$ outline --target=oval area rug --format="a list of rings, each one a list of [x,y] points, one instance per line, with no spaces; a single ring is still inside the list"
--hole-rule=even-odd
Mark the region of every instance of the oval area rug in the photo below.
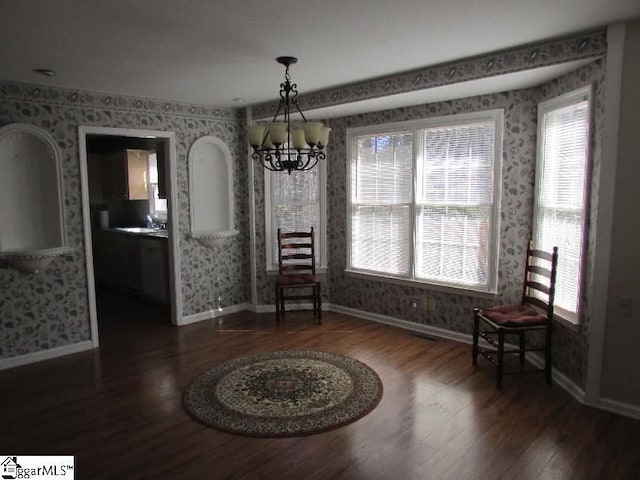
[[[244,356],[226,361],[196,377],[186,388],[183,398],[184,408],[194,419],[208,426],[225,432],[249,436],[272,437],[303,436],[334,429],[357,420],[372,411],[380,401],[384,389],[378,376],[370,367],[359,361],[336,353],[298,350],[269,352]]]

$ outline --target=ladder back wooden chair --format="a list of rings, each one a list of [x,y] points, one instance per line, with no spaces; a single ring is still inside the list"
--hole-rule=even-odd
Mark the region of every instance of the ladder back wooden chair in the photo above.
[[[321,293],[321,287],[320,276],[316,274],[314,230],[312,226],[310,232],[283,232],[278,228],[278,257],[279,273],[276,279],[275,287],[276,307],[276,323],[280,325],[280,318],[285,316],[285,300],[312,300],[314,316],[318,315],[318,324],[322,324]],[[311,293],[293,294],[288,291],[305,289]]]
[[[506,373],[529,373],[533,371],[545,371],[547,384],[551,384],[551,343],[556,276],[557,274],[558,248],[554,247],[552,253],[532,248],[533,244],[531,240],[528,245],[522,298],[519,304],[501,305],[489,308],[475,307],[474,312],[472,362],[476,367],[479,353],[497,366],[496,379],[497,389],[501,388],[504,371],[504,354],[518,354],[521,366],[524,365],[526,352],[544,351],[544,369],[511,371]],[[543,337],[536,346],[527,345],[525,333],[538,331],[543,333]],[[509,335],[517,338],[517,345],[505,348],[505,339]],[[484,341],[482,346],[478,343],[481,337]],[[543,346],[538,345],[542,340]]]

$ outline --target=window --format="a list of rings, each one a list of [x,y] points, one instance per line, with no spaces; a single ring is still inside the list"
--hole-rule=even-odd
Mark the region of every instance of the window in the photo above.
[[[326,184],[326,161],[321,161],[313,169],[305,171],[294,171],[290,174],[265,170],[265,190],[266,204],[265,208],[266,240],[265,238],[267,270],[278,269],[277,234],[278,227],[285,231],[309,231],[312,226],[314,227],[316,249],[316,261],[319,268],[326,268],[326,216],[325,212]]]
[[[156,152],[149,152],[148,158],[149,192],[149,208],[150,214],[155,214],[162,220],[167,221],[167,199],[159,199],[158,180],[158,171],[157,156]]]
[[[590,86],[563,96],[541,103],[538,109],[538,156],[533,239],[538,247],[549,250],[556,245],[559,251],[558,272],[555,299],[558,315],[577,323],[582,273],[583,246],[585,242],[586,197],[588,172],[590,101]]]
[[[502,135],[502,110],[472,113],[397,124],[353,129],[348,131],[350,173],[349,212],[350,248],[348,262],[348,271],[483,291],[495,291],[497,284],[498,217]]]

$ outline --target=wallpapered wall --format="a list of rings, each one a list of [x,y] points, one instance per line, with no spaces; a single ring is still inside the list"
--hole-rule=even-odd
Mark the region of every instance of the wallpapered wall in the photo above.
[[[151,100],[9,83],[0,83],[0,126],[15,122],[29,123],[42,128],[53,136],[62,152],[65,220],[67,229],[67,245],[78,247],[71,253],[55,260],[49,268],[36,275],[19,272],[5,265],[0,265],[0,359],[77,343],[90,338],[90,331],[83,239],[78,140],[78,125],[173,131],[176,135],[180,265],[182,280],[183,316],[212,309],[212,297],[222,296],[224,306],[246,303],[249,295],[248,230],[247,174],[245,158],[243,119],[237,111]],[[241,233],[227,241],[221,251],[209,250],[189,236],[188,151],[194,141],[203,135],[212,135],[224,140],[233,154],[236,227]]]
[[[531,229],[534,173],[535,169],[536,118],[537,93],[536,89],[529,89],[365,114],[331,120],[333,148],[330,157],[328,187],[330,228],[329,233],[331,299],[332,303],[459,332],[468,333],[469,315],[478,300],[468,295],[428,292],[436,300],[437,310],[428,316],[419,308],[411,307],[412,301],[424,297],[425,291],[416,287],[401,286],[373,280],[355,278],[344,273],[348,240],[346,236],[348,218],[346,213],[347,195],[347,155],[346,132],[348,128],[494,109],[504,109],[502,188],[499,272],[499,294],[501,298],[515,299],[518,295],[523,268],[522,261]]]
[[[602,101],[603,61],[597,61],[541,87],[366,114],[331,120],[333,146],[328,157],[328,165],[329,271],[330,303],[470,335],[473,306],[490,304],[491,301],[470,295],[447,293],[345,275],[347,243],[347,217],[346,213],[347,191],[346,128],[504,108],[504,128],[499,268],[498,302],[518,301],[521,290],[526,248],[532,229],[537,127],[537,104],[542,100],[556,96],[590,83],[594,84],[595,127],[594,131],[592,197],[591,204],[596,205],[597,177],[599,172],[602,132]],[[578,385],[584,385],[586,361],[586,340],[584,332],[577,333],[559,324],[554,339],[555,365]],[[593,241],[587,251],[586,294],[583,317],[588,325],[589,317],[588,297],[592,289]],[[412,306],[412,301],[422,299],[426,295],[436,300],[435,312],[426,312]],[[597,212],[591,212],[590,221],[594,221]]]
[[[394,75],[354,83],[325,90],[300,95],[298,101],[302,109],[313,109],[411,92],[473,80],[538,68],[574,60],[592,59],[606,53],[606,31],[602,29],[556,39],[543,41],[454,61],[432,66],[424,67]],[[270,118],[277,107],[277,101],[263,103],[253,107],[252,112],[254,118]]]
[[[323,294],[331,303],[461,333],[470,334],[471,312],[474,306],[491,302],[474,296],[437,292],[345,275],[347,245],[346,232],[346,128],[467,112],[504,108],[505,122],[503,155],[499,273],[499,301],[517,300],[520,291],[526,245],[531,233],[532,223],[537,117],[537,103],[593,82],[594,88],[594,142],[592,149],[591,205],[596,205],[602,134],[604,60],[600,59],[545,85],[529,89],[333,119],[326,122],[333,128],[327,157],[328,165],[328,233],[329,271],[323,282]],[[304,95],[299,100],[304,108],[317,108],[390,95],[570,61],[603,58],[606,52],[606,32],[597,31],[493,53],[388,77]],[[587,331],[590,318],[589,298],[593,288],[593,237],[589,236],[585,277],[585,296],[582,313],[584,325],[577,331],[557,323],[554,339],[554,366],[582,388],[585,384],[587,353]],[[254,187],[256,194],[256,243],[258,304],[273,303],[272,281],[264,271],[264,190],[262,172],[257,169]],[[436,300],[436,310],[429,314],[410,305],[416,299],[422,299],[426,295]],[[266,117],[275,110],[278,104],[267,102],[253,108],[253,118]],[[597,213],[593,208],[588,219],[590,224],[594,223]]]

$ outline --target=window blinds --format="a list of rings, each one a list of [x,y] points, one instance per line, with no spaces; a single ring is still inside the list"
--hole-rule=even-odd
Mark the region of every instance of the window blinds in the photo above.
[[[492,228],[491,218],[493,197],[493,176],[495,153],[495,121],[424,129],[420,131],[419,181],[417,185],[416,256],[416,278],[468,285],[483,285],[487,283],[489,255],[489,243],[486,239]]]
[[[276,235],[278,227],[283,231],[309,231],[312,226],[314,227],[316,246],[316,260],[320,263],[320,252],[322,247],[318,241],[321,237],[320,206],[320,167],[305,171],[294,171],[289,175],[278,172],[267,172],[270,176],[270,183],[273,239],[272,244],[272,258],[276,265],[278,256]]]
[[[410,261],[411,221],[411,206],[413,194],[413,151],[411,130],[355,137],[352,142],[351,185],[351,266],[357,269],[382,272],[392,275],[407,276],[411,273]]]
[[[581,263],[584,238],[584,212],[586,176],[588,168],[589,101],[583,97],[571,104],[543,112],[540,124],[541,146],[538,169],[538,178],[534,238],[539,247],[549,251],[556,245],[559,249],[558,273],[556,289],[555,304],[560,308],[572,313],[577,313],[581,280]]]
[[[494,285],[495,275],[492,246],[497,235],[494,218],[494,173],[498,164],[496,148],[496,130],[502,115],[497,111],[479,118],[444,117],[431,120],[429,125],[409,125],[404,131],[401,126],[395,131],[367,133],[351,136],[350,206],[351,236],[350,268],[403,278],[489,290]]]

